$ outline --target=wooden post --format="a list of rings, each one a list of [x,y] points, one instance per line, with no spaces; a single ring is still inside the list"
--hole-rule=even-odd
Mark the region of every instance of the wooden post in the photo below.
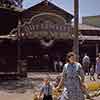
[[[21,34],[20,30],[21,22],[19,18],[18,21],[17,31],[18,29],[17,34],[17,70],[19,74],[21,69],[20,66],[21,68],[20,63],[21,55],[21,51],[20,42],[21,44],[20,39]]]
[[[73,51],[76,53],[78,62],[79,60],[79,40],[78,36],[79,36],[78,32],[78,28],[79,18],[79,13],[78,15],[79,11],[79,0],[74,0],[74,34],[73,47]]]
[[[26,68],[23,64],[23,61],[21,61],[21,47],[22,43],[21,38],[21,22],[20,17],[18,21],[18,25],[17,30],[18,28],[17,37],[18,38],[17,41],[18,41],[17,48],[17,55],[18,53],[17,57],[19,57],[17,59],[18,63],[17,61],[18,65],[17,67],[18,69],[17,68],[18,73],[22,76],[20,77],[27,77],[27,72]],[[25,63],[25,62],[24,61],[24,63]]]
[[[97,42],[96,45],[96,57],[99,52],[99,47]]]

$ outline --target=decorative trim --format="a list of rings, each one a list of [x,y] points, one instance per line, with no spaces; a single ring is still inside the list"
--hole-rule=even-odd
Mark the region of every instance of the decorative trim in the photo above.
[[[43,39],[39,41],[41,42],[41,44],[46,47],[48,47],[52,45],[54,41],[55,40],[49,40],[48,42]]]

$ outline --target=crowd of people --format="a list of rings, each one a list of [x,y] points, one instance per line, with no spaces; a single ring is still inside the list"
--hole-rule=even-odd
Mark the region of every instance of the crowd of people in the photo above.
[[[82,65],[84,72],[85,75],[88,75],[86,74],[90,75],[90,80],[94,80],[95,81],[96,80],[94,74],[95,76],[95,72],[97,76],[97,79],[100,79],[100,53],[98,53],[98,55],[96,57],[96,62],[93,64],[90,59],[90,58],[86,53],[84,56],[82,60]]]
[[[96,74],[97,75],[97,79],[100,79],[100,54],[99,52],[95,59],[96,62],[95,63],[91,61],[91,59],[87,54],[86,52],[84,55],[84,56],[81,61],[82,68],[84,72],[85,75],[89,75],[90,76],[90,80],[96,81],[94,80],[96,80],[94,75]],[[61,72],[63,68],[64,65],[62,61],[60,61],[62,60],[58,58],[58,59],[54,61],[54,71],[57,72]]]
[[[58,75],[53,85],[50,84],[50,80],[51,79],[47,78],[43,80],[43,84],[40,90],[40,94],[39,95],[38,100],[40,100],[41,96],[43,96],[42,100],[53,100],[52,91],[57,90],[59,90],[63,85],[63,91],[59,97],[59,99],[57,100],[85,100],[85,95],[88,99],[93,100],[88,93],[88,92],[84,83],[85,77],[85,75],[90,75],[90,80],[96,81],[94,80],[96,80],[94,76],[94,72],[95,73],[97,74],[97,78],[100,79],[100,53],[97,55],[96,60],[96,64],[91,64],[90,58],[86,53],[84,56],[82,60],[82,64],[80,64],[80,63],[76,61],[76,57],[77,55],[73,52],[69,52],[66,57],[66,63],[64,64],[62,73]]]
[[[59,98],[59,100],[85,100],[85,96],[84,96],[85,94],[87,98],[91,100],[93,100],[89,95],[86,88],[84,84],[85,76],[86,74],[90,75],[90,80],[94,80],[95,81],[94,73],[96,72],[98,80],[100,77],[100,55],[99,53],[97,57],[96,58],[96,63],[95,65],[91,64],[91,62],[89,57],[86,53],[84,56],[82,60],[82,65],[78,62],[76,60],[76,54],[73,52],[71,52],[67,54],[66,59],[66,63],[64,64],[62,74],[61,72],[60,76],[57,76],[57,77],[54,84],[53,85],[53,86],[55,90],[59,90],[62,86],[63,84],[63,91]],[[44,79],[44,83],[40,91],[39,100],[42,94],[43,96],[43,100],[53,100],[52,95],[52,93],[53,89],[51,84],[50,86],[50,82],[49,79]],[[88,66],[92,65],[91,66],[91,67]]]

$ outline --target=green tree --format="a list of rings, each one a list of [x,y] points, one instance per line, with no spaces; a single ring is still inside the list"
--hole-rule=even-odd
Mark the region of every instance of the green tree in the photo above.
[[[12,6],[22,8],[22,4],[23,0],[0,0],[0,6],[5,7],[11,7]]]

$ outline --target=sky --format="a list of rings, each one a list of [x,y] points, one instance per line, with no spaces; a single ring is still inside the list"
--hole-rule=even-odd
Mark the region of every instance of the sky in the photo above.
[[[100,15],[100,0],[79,0],[79,17],[86,16],[91,16]],[[63,8],[63,9],[72,14],[74,14],[74,0],[48,0],[53,3],[59,7]],[[24,0],[23,5],[24,8],[28,8],[36,4],[37,4],[43,0]]]

